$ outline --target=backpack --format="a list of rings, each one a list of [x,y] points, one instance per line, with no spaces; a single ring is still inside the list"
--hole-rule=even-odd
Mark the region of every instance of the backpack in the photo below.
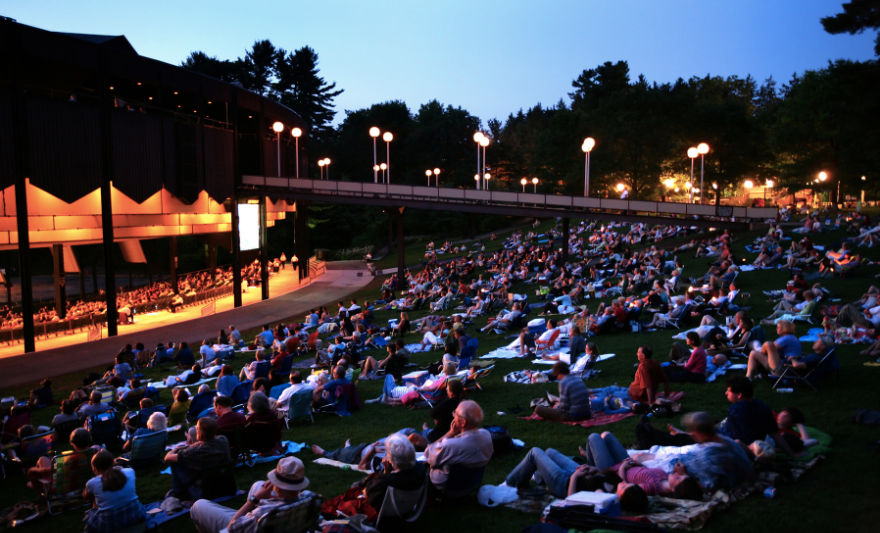
[[[512,439],[506,426],[485,426],[483,429],[487,430],[491,435],[493,446],[493,451],[492,458],[501,455],[513,452],[514,446]]]

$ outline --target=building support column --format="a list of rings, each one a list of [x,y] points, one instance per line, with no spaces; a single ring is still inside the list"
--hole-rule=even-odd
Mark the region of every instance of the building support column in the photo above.
[[[66,317],[66,284],[64,266],[64,253],[62,244],[52,244],[53,260],[53,275],[55,294],[55,307],[59,320],[64,320]]]
[[[171,236],[169,242],[170,276],[170,281],[172,285],[172,289],[175,294],[179,293],[178,276],[178,267],[177,236]]]
[[[260,233],[260,248],[261,280],[261,299],[265,300],[269,299],[269,274],[267,224],[267,198],[263,194],[259,199]]]
[[[216,244],[208,244],[208,267],[210,270],[211,280],[212,282],[216,281],[216,266],[217,248]]]
[[[27,186],[31,170],[27,108],[27,93],[21,78],[21,61],[23,53],[19,27],[15,22],[4,20],[2,25],[7,42],[11,94],[13,161],[15,184],[14,190],[15,196],[19,260],[19,271],[21,283],[21,299],[23,327],[24,352],[29,353],[35,351],[34,313],[32,279],[32,266],[30,250],[27,193]]]
[[[570,222],[570,218],[563,218],[562,231],[563,235],[562,242],[562,265],[564,266],[569,260],[569,244]]]
[[[308,202],[305,200],[296,200],[296,241],[295,254],[298,259],[297,265],[300,282],[310,276],[309,261],[309,234],[308,221],[309,215]]]
[[[238,201],[237,194],[233,194],[232,201],[232,258],[234,307],[238,308],[243,305],[242,298],[242,282],[241,269],[242,271],[239,227],[240,222],[239,218]]]
[[[406,269],[404,251],[404,227],[403,223],[405,207],[396,208],[397,214],[397,244],[398,266],[398,287],[400,291],[406,290],[406,276],[405,278]]]
[[[112,183],[114,175],[114,165],[112,127],[112,115],[114,108],[114,97],[109,91],[109,82],[107,74],[107,59],[103,52],[99,52],[99,64],[97,78],[97,88],[100,116],[101,146],[102,158],[101,181],[100,195],[104,262],[105,292],[107,331],[108,337],[116,336],[118,332],[118,317],[116,281],[114,259],[114,235],[112,201]]]

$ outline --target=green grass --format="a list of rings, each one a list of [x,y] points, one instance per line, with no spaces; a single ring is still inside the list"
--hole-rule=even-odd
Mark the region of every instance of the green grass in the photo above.
[[[823,384],[819,393],[797,388],[794,394],[775,394],[766,381],[757,382],[756,395],[775,409],[797,404],[807,414],[808,423],[834,436],[834,453],[794,484],[780,486],[773,501],[756,495],[710,518],[706,531],[716,532],[821,530],[875,531],[880,515],[876,502],[876,452],[868,452],[865,445],[880,438],[878,428],[852,425],[850,419],[858,407],[877,407],[875,390],[879,369],[862,366],[861,346],[841,346],[838,352],[843,371]],[[525,441],[526,446],[552,447],[574,456],[591,431],[545,422],[526,422],[513,415],[498,416],[516,406],[527,408],[531,400],[557,388],[553,385],[520,385],[501,382],[505,373],[533,366],[523,360],[499,360],[493,374],[483,382],[483,391],[470,394],[486,411],[486,424],[507,425],[512,436]],[[404,427],[418,427],[429,420],[428,411],[365,404],[364,409],[351,417],[321,416],[314,425],[297,421],[283,438],[334,449],[350,437],[353,442],[369,442]],[[472,496],[450,511],[444,508],[427,511],[417,526],[420,531],[481,531],[485,533],[517,531],[540,517],[504,508],[489,509],[480,507]],[[600,364],[601,375],[588,383],[593,387],[631,382],[637,346],[647,343],[662,362],[673,341],[669,330],[651,333],[621,334],[593,338],[603,353],[617,353],[616,357]],[[311,464],[314,455],[306,449],[298,454],[306,463],[311,489],[329,498],[343,493],[360,474]],[[772,309],[761,291],[783,286],[788,272],[768,270],[742,274],[737,281],[751,295],[752,317],[766,316]],[[686,391],[685,410],[708,410],[721,419],[727,410],[723,381],[709,384],[682,384],[675,388]],[[143,503],[159,500],[170,487],[170,477],[158,475],[159,467],[138,472],[138,493]],[[860,296],[873,280],[869,276],[879,269],[861,269],[853,279],[822,282],[846,303]],[[59,533],[82,531],[81,511],[72,511],[40,521],[38,528]],[[487,469],[484,482],[498,484],[525,454],[524,450],[492,460]],[[3,482],[0,509],[34,496],[25,489],[23,477],[9,477]],[[634,443],[635,417],[594,430],[614,432],[624,444]],[[271,465],[253,467],[236,470],[239,488],[246,488],[254,481],[264,479]],[[63,397],[84,373],[55,377],[56,398]],[[478,333],[481,354],[508,343],[509,339]],[[381,381],[359,382],[361,399],[377,397],[381,389]],[[707,260],[684,257],[686,275],[705,272]],[[165,524],[164,531],[195,531],[190,520],[183,518]],[[760,230],[742,234],[733,249],[742,257],[753,257],[742,249]],[[360,300],[377,296],[380,278],[354,296]],[[51,408],[34,413],[34,422],[46,424],[56,412]],[[421,365],[438,359],[440,352],[416,355],[412,360]],[[841,232],[817,237],[816,242],[827,245],[842,237]],[[397,313],[379,311],[376,321],[381,324]],[[30,386],[2,392],[22,396]],[[534,287],[516,286],[515,290],[533,295]],[[234,508],[244,503],[241,497],[226,503]],[[168,371],[147,370],[146,375],[168,375]],[[163,391],[162,401],[170,403],[170,392]],[[426,311],[410,314],[411,319],[426,315]],[[799,336],[809,327],[798,325]],[[477,327],[484,325],[486,318],[476,320]],[[414,333],[406,341],[417,342]],[[597,302],[588,303],[594,311]],[[240,358],[234,367],[245,363]]]

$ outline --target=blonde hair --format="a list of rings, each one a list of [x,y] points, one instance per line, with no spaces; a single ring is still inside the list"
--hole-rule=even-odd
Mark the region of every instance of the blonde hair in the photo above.
[[[780,320],[777,322],[777,326],[781,332],[782,335],[790,334],[794,334],[795,330],[795,326],[794,323],[788,320]]]

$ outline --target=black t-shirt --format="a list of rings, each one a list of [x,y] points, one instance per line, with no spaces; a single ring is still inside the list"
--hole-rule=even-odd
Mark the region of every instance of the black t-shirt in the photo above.
[[[449,432],[453,419],[453,415],[461,400],[460,398],[447,398],[435,406],[431,410],[431,417],[437,421],[433,430],[429,433],[428,438],[429,442],[434,442],[442,437]]]

